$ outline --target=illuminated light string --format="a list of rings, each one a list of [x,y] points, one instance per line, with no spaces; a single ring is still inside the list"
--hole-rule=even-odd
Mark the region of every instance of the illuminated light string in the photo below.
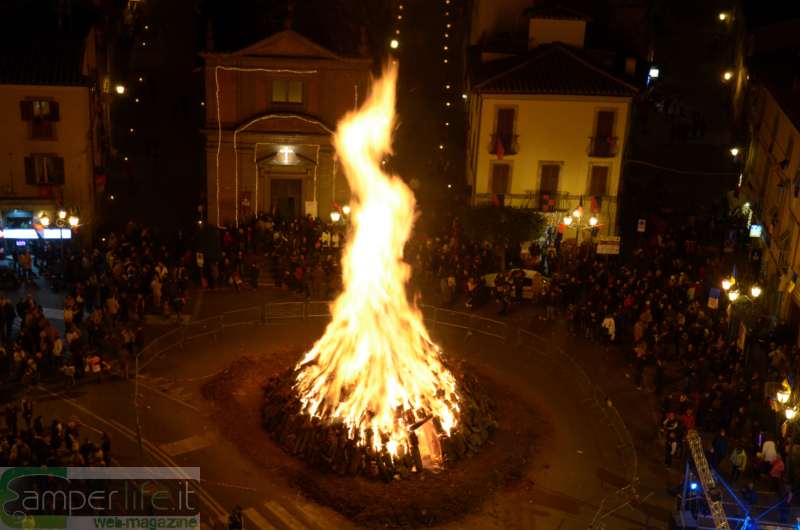
[[[246,72],[287,73],[302,75],[308,75],[318,73],[318,70],[271,69],[267,68],[247,67],[240,67],[216,65],[214,70],[216,107],[218,134],[218,142],[216,154],[216,177],[215,181],[216,191],[216,225],[221,227],[220,220],[220,161],[222,141],[219,72],[220,70]],[[236,184],[237,195],[235,199],[235,215],[236,223],[238,226],[238,172]],[[237,130],[234,134],[234,154],[235,162],[238,163],[235,141],[235,136]],[[254,122],[249,122],[248,126]]]

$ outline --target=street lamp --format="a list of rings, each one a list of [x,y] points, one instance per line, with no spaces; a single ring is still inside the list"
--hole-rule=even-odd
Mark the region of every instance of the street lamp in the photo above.
[[[787,408],[785,411],[785,415],[787,419],[787,420],[791,420],[796,416],[797,412],[797,408],[795,407],[793,408]]]
[[[758,298],[762,292],[762,289],[757,285],[753,285],[750,290],[751,296],[754,298]]]
[[[351,210],[350,206],[348,205],[346,205],[342,207],[342,211],[345,216],[347,216],[350,214]]]
[[[393,49],[397,49],[399,46],[399,40],[397,39],[391,39],[390,43],[390,47]]]
[[[335,223],[339,222],[341,218],[341,214],[337,211],[332,211],[330,214],[331,222]]]
[[[67,215],[67,211],[62,209],[58,211],[58,218],[63,221],[64,220],[66,219]]]
[[[74,228],[78,226],[79,222],[79,217],[74,215],[71,215],[68,220],[70,227]]]
[[[126,91],[126,87],[125,86],[121,84],[118,84],[115,86],[115,90],[118,95],[124,95]]]
[[[595,227],[598,223],[598,221],[597,217],[593,216],[592,215],[589,219],[589,224],[591,227]]]
[[[737,157],[740,151],[738,147],[733,147],[729,150],[730,154],[734,157]]]
[[[576,219],[578,219],[581,217],[582,213],[580,208],[578,207],[572,212],[572,216]]]
[[[723,11],[718,14],[718,19],[723,22],[727,20],[729,16],[729,14],[728,13]]]
[[[45,214],[45,215],[40,216],[40,222],[44,227],[48,227],[50,223],[50,221],[49,217]]]
[[[728,296],[731,302],[735,302],[738,298],[740,293],[739,292],[738,290],[733,290],[728,293]]]
[[[571,225],[573,221],[572,217],[566,215],[563,221],[566,226],[570,226]]]
[[[734,73],[730,70],[728,70],[723,73],[723,80],[727,82],[728,81],[730,81],[733,77]]]
[[[732,286],[732,282],[728,279],[727,278],[722,280],[721,285],[722,289],[727,292],[731,287]]]
[[[776,393],[776,399],[779,403],[783,404],[787,403],[789,399],[791,394],[789,390],[781,390]]]

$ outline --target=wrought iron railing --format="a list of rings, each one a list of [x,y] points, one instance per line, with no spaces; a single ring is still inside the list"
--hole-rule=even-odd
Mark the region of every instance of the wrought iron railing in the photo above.
[[[491,135],[491,139],[489,149],[490,154],[498,155],[502,145],[502,153],[505,155],[512,155],[517,154],[519,150],[518,135],[501,133],[496,133]]]
[[[618,151],[618,138],[615,136],[593,136],[588,139],[590,139],[588,151],[589,156],[601,158],[612,158],[616,156]]]

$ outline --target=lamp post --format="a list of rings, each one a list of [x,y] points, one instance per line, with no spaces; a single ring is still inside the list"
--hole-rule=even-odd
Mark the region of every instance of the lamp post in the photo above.
[[[733,332],[734,318],[736,316],[736,306],[740,305],[744,302],[756,303],[763,291],[761,287],[756,283],[749,286],[749,289],[745,289],[746,286],[738,285],[735,277],[731,276],[721,281],[721,286],[727,295],[730,302],[728,307],[729,327],[729,337]],[[744,344],[742,345],[743,354],[746,349]]]
[[[570,215],[564,217],[563,222],[565,226],[569,227],[574,225],[576,232],[576,247],[580,245],[580,234],[583,229],[593,229],[597,227],[599,220],[595,215],[591,215],[586,222],[582,222],[583,216],[583,210],[582,206],[579,206],[574,209]]]

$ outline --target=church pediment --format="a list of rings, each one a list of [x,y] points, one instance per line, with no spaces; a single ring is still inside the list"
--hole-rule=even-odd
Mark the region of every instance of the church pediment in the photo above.
[[[300,34],[292,30],[284,30],[253,44],[234,53],[238,56],[261,57],[273,57],[339,59],[335,53],[317,44]]]

